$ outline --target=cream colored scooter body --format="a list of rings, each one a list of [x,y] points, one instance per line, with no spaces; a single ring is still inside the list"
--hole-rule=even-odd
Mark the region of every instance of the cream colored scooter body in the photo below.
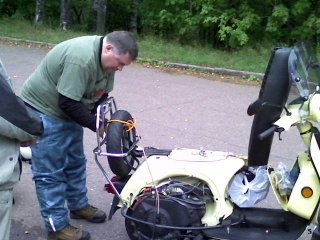
[[[274,192],[277,199],[281,206],[284,210],[289,211],[301,217],[310,220],[313,216],[313,221],[317,220],[313,215],[315,210],[316,210],[320,194],[320,186],[319,179],[313,165],[308,153],[302,153],[298,156],[297,163],[300,169],[300,173],[298,178],[291,192],[290,196],[281,196],[279,192],[276,173],[273,171],[269,171],[269,178]],[[310,187],[313,191],[313,195],[309,198],[303,197],[302,193],[302,189],[306,187]]]
[[[123,201],[127,206],[131,206],[135,198],[143,187],[148,187],[155,186],[170,179],[177,177],[188,177],[201,180],[209,186],[213,195],[214,199],[208,199],[206,203],[206,214],[202,219],[202,223],[209,226],[216,225],[223,219],[229,216],[232,212],[233,206],[226,194],[226,190],[229,182],[235,173],[245,165],[244,159],[233,155],[227,152],[206,151],[191,149],[174,149],[169,156],[163,156],[159,155],[151,156],[145,161],[140,166],[127,183],[121,193],[121,197]]]
[[[144,187],[156,186],[173,178],[182,177],[188,177],[201,180],[209,186],[213,195],[213,199],[207,199],[206,204],[206,214],[202,219],[202,223],[210,226],[218,224],[221,220],[227,218],[233,212],[233,205],[226,194],[228,183],[235,173],[245,165],[245,159],[226,152],[208,151],[204,151],[192,149],[174,149],[169,156],[165,156],[157,155],[149,157],[137,170],[132,176],[121,193],[121,198],[127,206],[131,206],[135,198]],[[287,131],[292,125],[296,125],[301,133],[310,132],[307,134],[303,134],[302,138],[309,150],[307,154],[304,152],[298,155],[297,163],[300,169],[299,175],[290,196],[281,196],[279,193],[278,184],[275,177],[275,172],[269,168],[269,176],[271,184],[277,199],[284,210],[292,212],[301,217],[309,220],[316,219],[316,210],[320,194],[320,184],[316,169],[320,173],[320,151],[314,136],[310,130],[313,126],[307,120],[315,121],[314,117],[308,114],[314,100],[318,100],[318,94],[311,98],[313,101],[307,101],[304,105],[290,106],[291,115],[284,115],[274,124]],[[313,195],[307,199],[300,193],[304,187],[310,187],[313,191]]]
[[[316,222],[317,208],[320,195],[320,184],[317,172],[320,173],[320,151],[314,135],[311,130],[313,126],[309,121],[319,122],[320,118],[319,114],[320,102],[320,94],[315,94],[308,99],[303,105],[292,105],[288,108],[292,115],[284,115],[276,122],[274,124],[287,131],[292,125],[296,125],[307,148],[307,151],[299,154],[295,163],[299,165],[300,171],[297,181],[295,183],[290,196],[281,196],[279,192],[277,177],[275,171],[271,171],[272,167],[269,167],[269,177],[273,190],[278,201],[283,209],[291,212],[303,218]],[[302,189],[309,186],[312,189],[313,193],[311,197],[307,198],[302,195]]]

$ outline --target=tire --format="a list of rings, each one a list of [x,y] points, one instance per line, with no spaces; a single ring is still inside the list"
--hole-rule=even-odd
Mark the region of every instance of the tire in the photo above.
[[[129,132],[127,126],[120,122],[113,122],[111,121],[107,128],[107,133],[106,148],[108,153],[126,153],[130,148],[133,144],[136,139],[136,135],[135,128],[132,128]],[[127,157],[118,157],[108,156],[108,160],[109,166],[113,173],[121,177],[127,177],[132,169],[135,159],[130,153]],[[129,112],[122,110],[118,110],[112,115],[110,120],[118,120],[126,122],[129,121],[133,121],[133,119]]]
[[[130,240],[139,240],[138,235],[137,237],[135,233],[136,229],[136,226],[134,222],[130,220],[129,221],[126,217],[125,222],[125,226],[128,237],[129,235]],[[132,216],[132,213],[130,209],[128,210],[127,211],[127,215]]]

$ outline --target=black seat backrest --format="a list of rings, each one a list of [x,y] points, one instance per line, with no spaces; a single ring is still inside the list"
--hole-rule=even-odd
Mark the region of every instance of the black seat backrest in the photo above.
[[[251,129],[248,151],[248,166],[259,166],[266,165],[268,162],[274,133],[262,141],[258,138],[259,134],[271,127],[273,122],[275,122],[280,116],[284,105],[288,97],[290,87],[290,83],[288,69],[288,59],[291,49],[292,48],[278,48],[273,50],[272,55],[269,61],[264,77],[259,94],[259,100],[267,103],[255,114]],[[271,105],[277,105],[282,107],[269,106]]]

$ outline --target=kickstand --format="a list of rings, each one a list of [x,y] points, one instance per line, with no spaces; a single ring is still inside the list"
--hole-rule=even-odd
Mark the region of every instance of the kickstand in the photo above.
[[[113,215],[114,215],[114,213],[120,208],[116,206],[118,205],[120,201],[118,197],[115,195],[113,198],[113,199],[109,213],[108,221],[109,220],[111,220]]]

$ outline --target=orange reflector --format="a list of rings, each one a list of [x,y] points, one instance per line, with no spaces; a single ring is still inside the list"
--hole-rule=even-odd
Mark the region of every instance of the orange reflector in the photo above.
[[[303,187],[301,191],[302,196],[306,198],[310,198],[313,194],[313,192],[312,188],[308,187]]]

